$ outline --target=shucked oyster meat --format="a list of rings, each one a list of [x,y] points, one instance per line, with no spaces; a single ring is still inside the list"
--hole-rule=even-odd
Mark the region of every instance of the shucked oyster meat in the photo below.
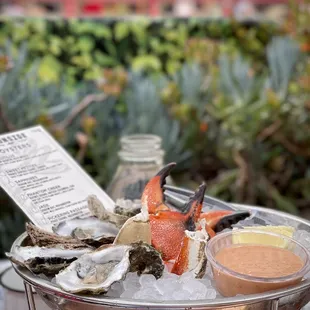
[[[91,248],[77,248],[69,249],[59,245],[53,248],[49,247],[29,246],[25,247],[17,246],[15,247],[14,252],[6,253],[6,256],[13,262],[23,267],[27,268],[34,273],[38,274],[42,273],[46,275],[54,275],[69,265],[76,259],[84,254],[91,252]]]
[[[75,261],[68,267],[56,275],[56,283],[64,290],[73,293],[88,293],[95,294],[106,293],[113,283],[123,280],[128,272],[138,272],[138,274],[152,274],[157,278],[161,278],[164,268],[163,262],[159,253],[154,248],[147,244],[141,242],[130,245],[116,245],[97,250],[91,253],[85,254]]]
[[[77,218],[63,222],[53,227],[53,231],[57,234],[61,236],[70,236],[74,238],[78,239],[83,242],[94,246],[98,246],[102,244],[112,243],[117,234],[119,230],[115,224],[99,220],[99,219],[93,216],[92,217],[82,218]]]

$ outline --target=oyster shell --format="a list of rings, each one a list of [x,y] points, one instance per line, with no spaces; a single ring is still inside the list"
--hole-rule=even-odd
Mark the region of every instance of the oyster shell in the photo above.
[[[147,209],[142,207],[141,212],[133,217],[129,218],[122,227],[119,232],[114,241],[114,244],[120,245],[121,244],[126,245],[137,242],[142,241],[148,244],[151,244],[151,225],[150,227],[149,217]]]
[[[114,213],[128,217],[132,217],[138,214],[141,210],[141,201],[139,200],[118,199],[117,199],[115,204]]]
[[[35,245],[41,247],[52,247],[56,245],[60,245],[64,248],[72,249],[75,248],[83,248],[88,247],[85,243],[77,239],[73,238],[69,236],[61,236],[54,233],[51,233],[40,228],[30,223],[26,223],[26,230],[34,246]]]
[[[118,233],[119,229],[112,223],[102,221],[95,217],[89,217],[85,218],[77,218],[63,222],[59,223],[58,225],[53,227],[53,231],[57,234],[61,236],[70,236],[90,245],[97,247],[103,244],[113,243],[115,238]]]
[[[122,281],[128,272],[134,272],[152,274],[158,279],[162,274],[164,269],[163,262],[159,253],[154,248],[147,244],[141,242],[130,245],[123,245],[106,247],[84,255],[74,262],[68,267],[56,275],[56,283],[64,290],[73,293],[88,293],[95,294],[106,293],[114,282]]]
[[[95,195],[92,195],[88,197],[88,207],[92,215],[99,219],[99,220],[115,224],[118,228],[121,228],[128,218],[128,216],[120,215],[110,211],[105,208],[104,206]]]
[[[92,251],[88,248],[70,249],[60,246],[52,248],[48,247],[30,246],[25,247],[17,246],[14,248],[14,252],[6,253],[6,256],[13,262],[23,267],[27,268],[31,271],[36,274],[42,273],[46,275],[54,275],[67,266],[79,257]]]

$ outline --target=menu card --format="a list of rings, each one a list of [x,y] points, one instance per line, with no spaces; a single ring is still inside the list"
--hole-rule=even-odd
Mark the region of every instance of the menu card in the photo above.
[[[50,230],[54,224],[77,217],[84,217],[89,215],[89,211],[87,205],[87,197],[90,195],[96,195],[101,202],[109,209],[113,208],[114,202],[89,176],[69,155],[41,125],[23,130],[2,135],[0,135],[0,185],[11,197],[35,225]]]

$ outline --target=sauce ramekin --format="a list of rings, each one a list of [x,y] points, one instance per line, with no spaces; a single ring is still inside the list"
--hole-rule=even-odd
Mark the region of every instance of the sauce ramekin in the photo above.
[[[231,297],[240,294],[246,295],[253,294],[262,293],[267,291],[279,289],[294,285],[300,282],[310,269],[310,253],[303,245],[291,238],[279,234],[252,229],[250,230],[237,229],[229,232],[219,234],[214,237],[207,243],[206,250],[207,259],[211,266],[216,286],[219,292],[226,297]],[[272,246],[277,246],[283,248],[283,244],[285,244],[285,248],[301,258],[304,263],[303,267],[297,272],[287,276],[269,278],[263,277],[255,277],[236,272],[224,266],[217,261],[215,257],[218,252],[222,249],[236,244],[249,245],[267,245],[261,242],[263,236],[266,241],[266,238],[272,238],[273,242]],[[241,242],[243,234],[251,234],[252,237],[258,237],[253,242],[249,243]],[[235,241],[233,244],[233,234]],[[273,241],[278,239],[278,243]]]

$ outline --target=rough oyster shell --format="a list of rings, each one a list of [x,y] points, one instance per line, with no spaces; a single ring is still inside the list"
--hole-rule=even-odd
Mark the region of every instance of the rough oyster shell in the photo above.
[[[135,200],[121,199],[117,199],[115,204],[114,213],[128,217],[132,217],[140,213],[141,209],[141,200]]]
[[[84,255],[74,262],[68,267],[56,275],[56,283],[64,290],[73,293],[88,293],[95,294],[106,293],[114,282],[122,281],[128,272],[138,272],[138,274],[146,273],[151,274],[158,278],[162,275],[164,268],[163,262],[159,253],[152,247],[142,242],[131,245],[126,245],[112,246],[97,250],[91,253]]]
[[[6,256],[13,262],[23,267],[27,268],[31,271],[36,274],[42,273],[46,275],[54,275],[67,266],[75,260],[81,256],[92,251],[88,248],[70,249],[59,246],[53,248],[47,247],[29,246],[25,247],[17,246],[14,248],[14,252],[6,253]]]
[[[111,212],[104,207],[104,206],[98,198],[94,195],[90,195],[87,200],[88,202],[88,207],[92,215],[98,218],[99,220],[115,224],[118,228],[121,228],[128,218],[128,216],[121,215]]]
[[[41,247],[53,247],[56,245],[60,245],[64,248],[72,249],[75,248],[84,248],[88,246],[83,242],[75,238],[73,238],[69,236],[61,236],[54,233],[51,233],[40,228],[30,223],[26,223],[26,230],[34,246],[35,245]]]
[[[89,217],[85,218],[77,218],[63,222],[59,223],[58,225],[53,227],[53,231],[57,234],[63,236],[70,236],[90,245],[97,247],[103,244],[113,243],[115,238],[118,233],[119,229],[112,223],[102,221],[95,217]]]

